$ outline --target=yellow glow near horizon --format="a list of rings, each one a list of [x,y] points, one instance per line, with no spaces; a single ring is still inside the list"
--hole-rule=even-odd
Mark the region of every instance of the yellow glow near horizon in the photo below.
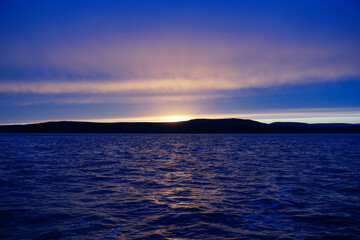
[[[108,119],[86,119],[76,120],[79,121],[83,121],[102,122],[177,122],[190,120],[196,118],[196,116],[186,115],[169,115],[167,116],[163,116],[143,117],[128,118]]]
[[[172,116],[167,116],[159,117],[159,119],[155,121],[157,122],[175,122],[186,121],[192,119],[191,117],[182,115],[176,115]]]

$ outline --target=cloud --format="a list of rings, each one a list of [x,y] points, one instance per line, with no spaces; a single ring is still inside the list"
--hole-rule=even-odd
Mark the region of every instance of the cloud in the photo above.
[[[224,98],[228,98],[232,96],[228,94],[219,94],[197,93],[195,94],[148,94],[144,95],[122,94],[90,94],[92,95],[84,94],[55,94],[43,94],[45,95],[38,94],[24,95],[27,97],[19,98],[11,98],[9,99],[5,98],[0,100],[0,105],[27,106],[41,104],[62,104],[60,105],[69,104],[69,105],[76,104],[101,104],[105,103],[134,104],[140,104],[144,103],[148,104],[165,103],[167,104],[176,102],[187,103],[212,100],[213,99]]]
[[[0,29],[2,36],[0,43],[0,93],[70,94],[116,94],[138,96],[138,100],[145,94],[152,94],[155,100],[165,94],[191,95],[195,99],[200,96],[222,92],[218,96],[224,96],[229,91],[255,87],[262,88],[276,85],[309,83],[323,81],[340,81],[347,78],[358,78],[360,74],[360,41],[357,15],[351,11],[348,18],[336,10],[313,5],[309,1],[311,12],[305,15],[297,7],[285,5],[278,9],[276,4],[268,11],[263,12],[257,5],[247,6],[251,11],[239,16],[238,11],[246,6],[227,4],[222,5],[223,13],[219,12],[217,4],[207,9],[202,6],[193,6],[189,9],[179,6],[179,13],[188,13],[191,21],[187,21],[182,17],[162,9],[152,12],[147,10],[152,4],[140,7],[149,17],[136,17],[139,10],[130,9],[129,15],[117,14],[117,10],[127,10],[121,6],[113,7],[106,5],[104,13],[96,11],[99,6],[93,6],[94,14],[76,12],[63,23],[56,7],[49,7],[55,12],[43,19],[40,14],[34,21],[28,14],[13,23],[15,14],[8,14],[6,19],[17,27],[12,31],[5,27]],[[2,69],[15,69],[13,74],[1,74]],[[261,15],[252,16],[252,10]],[[352,9],[351,5],[346,5],[346,9]],[[10,25],[4,20],[4,26]],[[13,11],[19,11],[16,6]],[[271,10],[276,10],[274,15]]]
[[[360,47],[356,44],[328,45],[283,43],[258,41],[251,41],[247,39],[237,42],[224,39],[215,39],[206,42],[198,41],[178,41],[166,39],[161,41],[155,40],[129,43],[112,41],[101,44],[85,43],[81,46],[74,48],[61,44],[50,51],[33,58],[22,56],[32,54],[23,52],[17,56],[15,50],[12,55],[8,56],[9,60],[28,68],[51,68],[66,72],[76,72],[81,77],[55,78],[50,74],[42,78],[36,77],[25,81],[9,79],[0,79],[0,92],[53,94],[66,93],[176,93],[206,92],[217,90],[232,90],[253,87],[266,87],[274,85],[306,83],[320,81],[332,81],[344,78],[360,76]],[[93,71],[107,77],[95,79],[86,79]]]

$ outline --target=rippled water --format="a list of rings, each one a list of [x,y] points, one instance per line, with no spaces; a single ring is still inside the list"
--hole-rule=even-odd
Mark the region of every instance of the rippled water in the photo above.
[[[168,134],[160,135],[85,134],[0,134],[0,239],[181,239],[360,239],[360,135],[321,134],[295,135],[245,135],[185,135]]]

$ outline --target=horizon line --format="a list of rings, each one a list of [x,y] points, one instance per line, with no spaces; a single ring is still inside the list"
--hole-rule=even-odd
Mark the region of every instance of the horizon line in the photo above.
[[[192,118],[184,120],[172,121],[140,121],[136,120],[120,121],[104,121],[91,119],[87,120],[52,120],[36,121],[32,122],[16,123],[0,123],[0,126],[7,126],[28,125],[35,124],[52,123],[67,122],[98,123],[110,124],[113,123],[165,123],[163,124],[170,123],[174,123],[187,122],[195,120],[248,120],[258,122],[265,124],[282,123],[292,123],[313,124],[343,124],[356,125],[360,125],[360,123],[337,122],[318,122],[312,123],[297,121],[285,121],[263,122],[255,119],[245,118],[232,117],[216,118],[212,118],[200,117],[198,118]]]

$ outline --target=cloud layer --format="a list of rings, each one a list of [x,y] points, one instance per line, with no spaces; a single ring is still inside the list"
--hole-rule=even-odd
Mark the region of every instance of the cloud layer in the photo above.
[[[274,85],[306,83],[320,81],[330,81],[360,76],[360,48],[358,44],[352,43],[342,45],[332,44],[318,45],[314,43],[302,44],[270,42],[262,41],[252,42],[248,39],[239,39],[239,42],[226,40],[215,40],[210,41],[183,41],[177,44],[175,40],[153,41],[128,44],[116,41],[94,44],[84,43],[76,48],[72,48],[65,44],[60,44],[52,49],[45,46],[44,54],[38,57],[31,58],[25,50],[21,51],[23,55],[17,56],[15,50],[8,56],[9,62],[16,62],[27,69],[32,68],[57,69],[57,74],[61,76],[54,78],[54,74],[50,71],[43,76],[35,76],[31,79],[1,79],[0,92],[31,93],[125,93],[179,93],[204,92],[216,90],[230,90],[254,87],[265,87]],[[101,77],[85,79],[93,73],[100,73]],[[67,77],[67,72],[77,72],[77,77]]]
[[[325,5],[305,1],[301,4],[256,2],[250,3],[227,3],[220,6],[217,1],[210,1],[205,5],[198,3],[189,6],[181,2],[147,4],[147,2],[97,3],[84,4],[80,2],[70,8],[71,2],[49,4],[45,2],[37,2],[33,5],[20,7],[11,5],[11,1],[4,5],[0,44],[0,93],[27,93],[50,94],[75,93],[104,94],[123,93],[141,96],[143,94],[203,94],[215,91],[224,91],[255,87],[261,88],[275,85],[308,83],[320,81],[330,81],[360,77],[360,20],[353,7],[360,7],[353,1],[344,6],[327,1]],[[303,15],[303,9],[307,9],[307,15]]]

